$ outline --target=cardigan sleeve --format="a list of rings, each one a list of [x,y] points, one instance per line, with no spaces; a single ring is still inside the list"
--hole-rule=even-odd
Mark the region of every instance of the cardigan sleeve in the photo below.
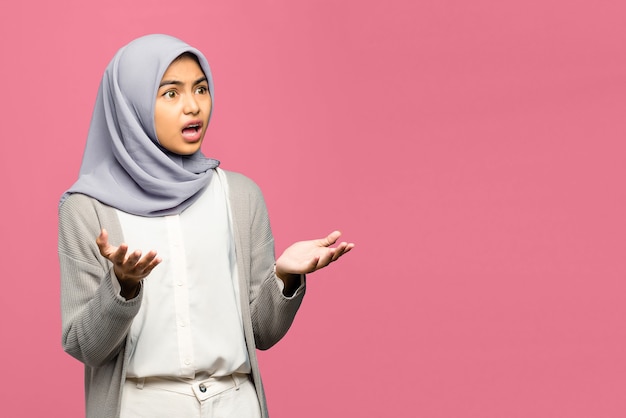
[[[288,331],[302,302],[306,289],[305,280],[292,296],[288,297],[284,296],[280,287],[274,271],[275,259],[274,242],[268,213],[261,190],[253,181],[242,175],[229,172],[228,181],[234,220],[242,254],[237,254],[244,259],[244,267],[248,276],[248,285],[250,312],[256,347],[262,350],[268,349],[277,343]]]
[[[117,356],[123,347],[128,331],[141,303],[143,291],[134,299],[127,301],[116,294],[113,284],[115,278],[111,263],[99,254],[99,250],[95,241],[102,227],[107,228],[111,242],[119,246],[115,239],[121,239],[121,230],[114,211],[91,198],[78,194],[73,194],[66,199],[59,209],[59,224],[58,249],[61,277],[62,344],[65,351],[88,366],[99,367],[110,361]]]

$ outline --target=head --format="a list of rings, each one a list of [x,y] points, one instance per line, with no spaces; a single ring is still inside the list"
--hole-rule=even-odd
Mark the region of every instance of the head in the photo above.
[[[135,118],[148,138],[163,149],[178,155],[191,155],[199,150],[208,126],[213,102],[213,82],[210,69],[205,57],[198,50],[175,38],[165,35],[148,35],[135,40],[120,50],[116,73],[119,81],[119,87],[129,107],[135,113]],[[127,143],[127,148],[133,144]]]
[[[196,56],[188,52],[179,56],[169,65],[162,78],[157,91],[154,109],[154,122],[157,140],[162,147],[176,154],[183,155],[191,155],[199,150],[207,128],[212,106],[212,101],[206,76],[200,66]]]

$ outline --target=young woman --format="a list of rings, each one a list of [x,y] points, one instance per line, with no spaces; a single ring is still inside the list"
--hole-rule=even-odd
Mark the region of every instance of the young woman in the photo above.
[[[267,211],[259,188],[244,175],[219,169],[219,162],[204,156],[200,149],[211,115],[213,104],[213,82],[209,65],[200,51],[175,38],[164,35],[150,35],[136,39],[118,51],[106,69],[99,90],[78,180],[62,197],[59,209],[59,245],[64,350],[84,363],[87,417],[268,417],[255,349],[268,349],[286,334],[305,294],[305,275],[324,267],[352,249],[353,243],[342,242],[331,248],[341,234],[336,231],[321,239],[297,242],[276,259]]]

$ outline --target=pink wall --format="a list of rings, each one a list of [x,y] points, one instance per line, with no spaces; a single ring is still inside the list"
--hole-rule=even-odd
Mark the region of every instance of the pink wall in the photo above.
[[[272,417],[524,417],[626,417],[626,186],[626,8],[622,0],[570,1],[555,0],[505,1],[239,0],[185,3],[148,0],[42,1],[4,2],[0,8],[0,66],[3,150],[0,155],[3,196],[0,249],[3,289],[0,293],[4,390],[0,392],[4,417],[82,416],[82,367],[60,348],[59,277],[56,250],[56,208],[58,197],[76,178],[96,90],[104,67],[118,48],[136,36],[158,31],[178,36],[206,52],[216,79],[215,111],[204,153],[222,160],[222,167],[247,173],[265,189],[279,251],[292,241],[320,236],[337,227],[358,247],[333,268],[311,276],[306,300],[292,330],[280,344],[261,356]]]

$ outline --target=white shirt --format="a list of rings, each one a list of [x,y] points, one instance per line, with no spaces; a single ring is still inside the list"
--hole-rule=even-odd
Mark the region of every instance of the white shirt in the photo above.
[[[250,373],[250,367],[245,344],[239,302],[239,290],[226,176],[218,169],[209,186],[196,202],[179,215],[148,218],[117,211],[129,252],[138,249],[144,254],[153,249],[163,260],[143,282],[144,293],[141,307],[130,329],[130,357],[127,372],[128,377],[166,376],[192,378],[198,372],[206,372],[211,375],[222,376],[235,372]]]

